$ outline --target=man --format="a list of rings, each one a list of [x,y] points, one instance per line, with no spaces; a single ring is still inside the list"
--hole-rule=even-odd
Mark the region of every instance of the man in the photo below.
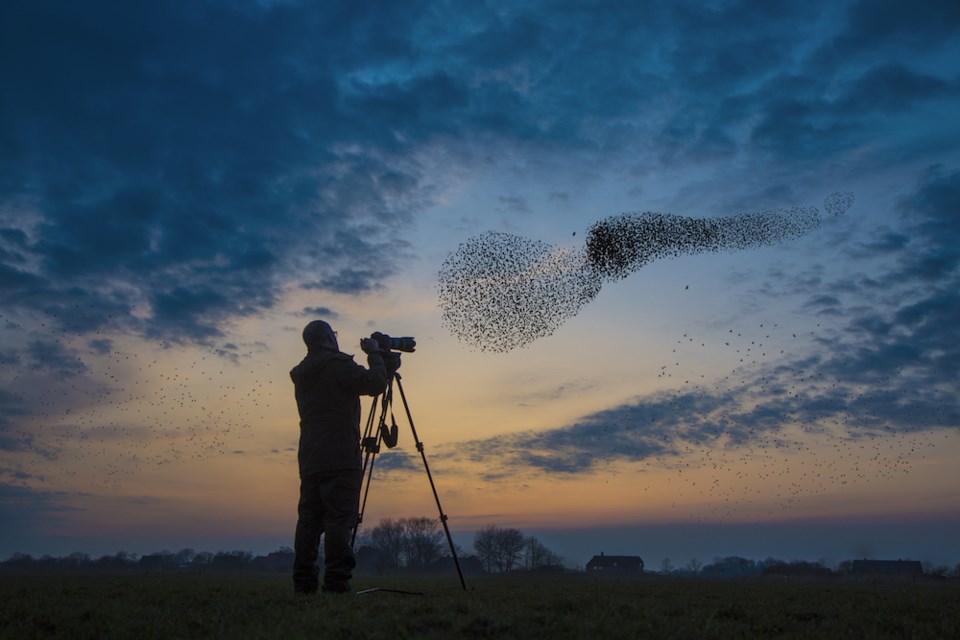
[[[335,331],[325,321],[317,320],[306,325],[302,335],[308,350],[307,356],[291,371],[300,418],[300,435],[298,459],[301,482],[295,543],[294,588],[297,593],[315,593],[319,586],[319,570],[316,564],[321,534],[324,534],[325,569],[323,591],[338,593],[349,591],[355,559],[351,543],[352,531],[357,521],[362,477],[362,462],[360,446],[360,395],[375,396],[385,391],[388,381],[387,371],[375,339],[362,339],[361,348],[367,355],[369,370],[354,362],[352,356],[340,352]]]

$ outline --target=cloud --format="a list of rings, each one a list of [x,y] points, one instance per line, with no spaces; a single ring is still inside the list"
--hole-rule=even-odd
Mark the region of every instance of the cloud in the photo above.
[[[397,472],[412,472],[423,471],[423,465],[419,457],[400,449],[394,450],[385,450],[377,457],[375,465],[375,473],[382,472],[389,474]]]
[[[592,474],[615,462],[671,464],[683,455],[699,448],[729,450],[745,447],[753,451],[792,445],[786,433],[796,425],[815,434],[829,424],[837,445],[845,446],[852,440],[884,437],[892,433],[908,434],[955,427],[960,423],[960,404],[952,390],[940,385],[915,389],[916,384],[927,377],[944,376],[944,367],[938,362],[930,362],[917,374],[902,372],[904,367],[918,367],[918,351],[899,344],[868,349],[846,349],[833,358],[782,362],[772,367],[759,367],[738,376],[734,383],[712,390],[700,389],[650,395],[582,418],[572,425],[539,432],[525,432],[458,444],[456,451],[445,451],[446,458],[482,463],[492,478],[528,473],[561,475]]]
[[[525,406],[545,401],[555,400],[566,396],[579,394],[590,391],[598,386],[597,381],[585,380],[575,380],[547,388],[524,392],[520,392],[513,395],[518,406]]]
[[[847,329],[848,335],[857,340],[851,344],[839,343],[827,345],[833,352],[864,368],[868,365],[889,375],[903,367],[912,367],[921,385],[937,385],[944,377],[958,371],[960,352],[953,335],[960,318],[960,302],[956,294],[960,284],[960,220],[956,213],[960,208],[960,170],[934,166],[923,173],[915,190],[900,200],[898,208],[903,228],[897,233],[909,238],[908,242],[896,241],[886,252],[895,259],[894,267],[877,276],[887,286],[876,296],[884,296],[883,311],[869,311],[852,319]],[[891,234],[880,230],[878,242],[883,243]]]
[[[301,315],[319,317],[324,317],[334,319],[338,318],[339,314],[328,307],[322,306],[317,306],[315,307],[306,307],[302,310]]]
[[[931,0],[914,7],[892,0],[858,0],[845,7],[843,28],[820,47],[813,57],[816,62],[824,67],[875,56],[878,52],[878,45],[882,44],[881,50],[894,59],[906,52],[927,52],[947,41],[960,30],[960,10],[952,0]]]
[[[866,117],[876,113],[893,114],[902,112],[921,103],[940,98],[956,91],[954,84],[938,77],[914,71],[899,63],[893,63],[877,66],[868,70],[851,84],[837,102],[836,107],[839,113],[853,117]]]
[[[867,242],[863,243],[858,243],[854,250],[849,251],[852,257],[859,258],[872,258],[879,255],[894,254],[899,252],[904,249],[910,240],[909,236],[903,233],[890,230],[877,230],[874,234],[874,238]]]
[[[316,289],[340,293],[355,293],[381,290],[383,286],[377,279],[378,272],[371,269],[357,269],[347,268],[332,276],[304,284],[305,289]]]
[[[501,211],[516,213],[529,213],[531,208],[524,197],[517,195],[509,195],[507,196],[499,196],[498,199]]]
[[[409,48],[406,17],[387,7],[379,17],[288,4],[257,8],[198,2],[188,13],[174,2],[119,9],[95,2],[80,12],[68,2],[57,7],[15,2],[4,6],[4,43],[10,53],[2,70],[17,101],[3,103],[4,136],[9,143],[0,150],[3,260],[0,271],[5,303],[42,313],[55,306],[73,309],[73,324],[62,318],[58,324],[80,333],[102,328],[139,332],[151,337],[204,342],[223,334],[225,322],[275,305],[279,283],[304,271],[325,274],[318,282],[339,292],[367,291],[397,268],[389,253],[379,256],[379,273],[349,268],[364,258],[369,238],[384,238],[406,221],[406,201],[420,190],[419,177],[394,169],[384,157],[395,151],[376,127],[375,113],[351,112],[340,87],[353,68],[376,62],[379,56]],[[357,143],[370,147],[366,155],[336,149]],[[359,51],[351,39],[377,44]],[[438,98],[413,90],[420,101]],[[389,26],[381,21],[391,14],[397,19]],[[345,31],[337,20],[354,20]],[[333,70],[333,59],[347,68]]]
[[[26,413],[22,397],[17,394],[5,389],[0,389],[0,451],[23,451],[29,448],[30,440],[20,433],[13,430],[14,421]]]
[[[59,342],[51,340],[34,340],[28,344],[24,352],[28,366],[33,370],[49,374],[55,378],[61,380],[87,373],[88,369],[75,351],[64,346]]]
[[[832,72],[796,63],[810,37],[832,42],[833,51],[856,52],[866,42],[901,35],[901,24],[928,48],[948,42],[950,7],[942,3],[907,12],[891,6],[883,19],[861,4],[852,5],[844,21],[821,33],[816,9],[799,3],[729,4],[706,11],[683,5],[602,2],[550,11],[551,3],[497,10],[481,5],[431,5],[416,11],[381,3],[361,9],[300,3],[241,5],[198,1],[188,11],[170,1],[116,8],[111,2],[38,4],[16,0],[3,5],[4,83],[17,100],[0,104],[4,145],[0,150],[0,272],[3,303],[39,315],[56,312],[56,324],[72,332],[119,331],[179,342],[210,343],[227,333],[231,321],[272,307],[289,284],[347,294],[370,293],[402,268],[407,255],[396,248],[411,220],[432,203],[438,178],[427,174],[424,158],[438,152],[447,165],[490,164],[491,154],[526,171],[529,157],[565,157],[592,171],[646,158],[695,164],[735,158],[749,144],[784,157],[823,158],[849,149],[883,128],[863,115],[902,113],[955,91],[955,82],[890,59],[874,67]],[[505,195],[504,208],[525,211],[525,200]],[[378,269],[362,268],[374,255]]]
[[[106,338],[91,339],[88,344],[92,351],[99,355],[105,355],[111,352],[113,345],[113,340]]]

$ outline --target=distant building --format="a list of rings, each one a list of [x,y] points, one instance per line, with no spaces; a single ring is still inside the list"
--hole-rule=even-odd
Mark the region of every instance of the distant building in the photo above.
[[[600,555],[596,555],[587,563],[586,567],[587,573],[598,572],[612,572],[635,573],[642,573],[644,568],[644,561],[638,556],[606,556],[602,551]]]
[[[851,568],[851,575],[856,576],[918,576],[923,575],[922,565],[919,561],[903,560],[865,560],[853,560]]]

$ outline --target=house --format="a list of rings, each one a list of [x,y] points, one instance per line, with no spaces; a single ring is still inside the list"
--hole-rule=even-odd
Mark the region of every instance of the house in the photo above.
[[[922,565],[919,561],[903,560],[865,560],[853,560],[851,568],[851,575],[856,576],[918,576],[923,575]]]
[[[599,572],[605,572],[642,573],[644,568],[644,561],[638,556],[606,556],[602,551],[600,556],[596,555],[586,564],[586,569],[588,573]]]

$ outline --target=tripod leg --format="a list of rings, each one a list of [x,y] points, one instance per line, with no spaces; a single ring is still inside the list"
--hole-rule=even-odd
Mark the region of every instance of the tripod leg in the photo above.
[[[423,444],[419,439],[414,424],[409,406],[402,387],[400,374],[396,373],[395,378],[401,397],[415,443],[417,449],[421,456],[428,479],[435,499],[439,514],[439,518],[444,530],[451,554],[455,564],[462,587],[466,592],[467,588],[462,569],[452,538],[447,522],[447,516],[443,510],[434,481],[432,477],[424,450]]]
[[[375,396],[371,406],[361,444],[364,450],[364,460],[362,468],[363,484],[362,498],[356,522],[353,528],[351,539],[351,547],[355,546],[358,529],[363,520],[366,505],[376,456],[380,449],[381,429],[377,429],[377,437],[372,437],[373,425],[376,415],[377,402],[381,396]],[[385,407],[381,417],[381,422],[385,421],[386,412]]]

